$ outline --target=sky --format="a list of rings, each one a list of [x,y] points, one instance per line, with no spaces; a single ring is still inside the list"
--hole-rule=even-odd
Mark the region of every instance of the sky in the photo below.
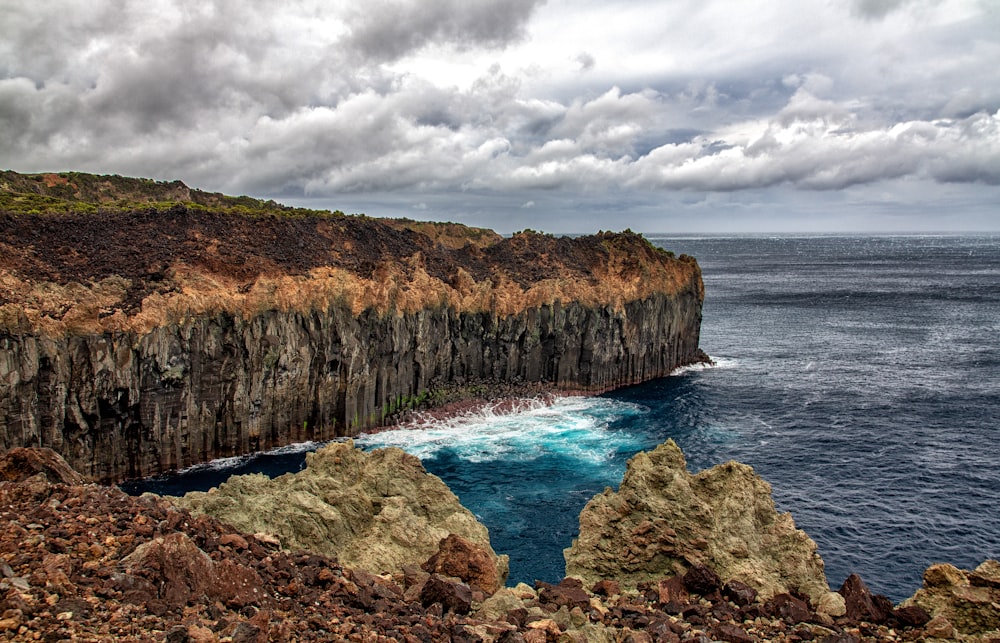
[[[78,171],[183,181],[192,187],[350,213],[456,221],[508,233],[525,228],[559,233],[629,228],[649,233],[834,232],[948,232],[1000,230],[1000,0],[420,0],[105,0],[0,0],[0,168],[23,172]]]

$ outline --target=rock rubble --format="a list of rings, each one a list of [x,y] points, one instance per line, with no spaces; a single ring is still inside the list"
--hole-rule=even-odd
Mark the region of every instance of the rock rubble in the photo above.
[[[825,594],[826,608],[802,594],[779,593],[765,599],[745,582],[721,576],[705,565],[691,565],[684,573],[640,581],[630,590],[613,578],[590,583],[569,576],[559,583],[488,590],[470,574],[468,582],[446,574],[479,569],[480,551],[454,538],[445,538],[422,566],[408,565],[396,573],[379,575],[345,566],[330,556],[281,550],[273,539],[242,533],[212,517],[193,513],[157,496],[129,497],[115,488],[48,481],[43,457],[39,463],[7,467],[20,470],[16,481],[0,481],[0,640],[225,642],[302,641],[480,641],[488,643],[710,641],[745,643],[756,641],[843,643],[877,641],[918,641],[946,637],[975,642],[997,640],[989,629],[997,611],[986,601],[995,600],[1000,578],[995,560],[967,573],[948,566],[932,566],[912,603],[896,609],[871,593],[859,578],[848,579],[833,601]],[[940,608],[940,596],[956,611],[934,613]],[[2,468],[11,458],[0,458]]]

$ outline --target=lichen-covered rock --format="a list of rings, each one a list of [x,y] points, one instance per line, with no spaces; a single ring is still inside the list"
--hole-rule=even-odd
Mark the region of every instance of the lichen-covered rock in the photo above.
[[[723,580],[738,580],[757,590],[762,599],[792,591],[809,597],[815,603],[829,592],[824,573],[824,566],[814,543],[803,531],[796,529],[791,515],[777,513],[768,483],[756,475],[751,467],[732,461],[692,475],[688,472],[682,451],[671,439],[650,452],[639,453],[631,459],[618,492],[607,489],[588,503],[580,515],[580,535],[564,553],[567,562],[566,573],[591,583],[603,578],[614,578],[631,589],[641,582],[681,574],[700,564],[715,570]]]
[[[985,561],[972,571],[961,570],[950,564],[936,564],[928,567],[924,574],[922,587],[909,599],[903,602],[903,607],[918,606],[934,618],[926,626],[928,632],[951,632],[951,637],[956,640],[974,642],[1000,640],[1000,562],[991,559]]]
[[[210,492],[192,492],[175,501],[195,513],[204,513],[222,520],[247,533],[276,533],[285,549],[310,551],[336,557],[341,563],[378,573],[400,572],[404,565],[420,565],[438,552],[440,542],[453,533],[482,548],[492,560],[499,586],[507,577],[507,556],[497,556],[490,546],[488,532],[437,476],[427,473],[417,458],[393,447],[365,453],[349,442],[331,444],[307,455],[305,470],[271,479],[259,474],[233,477]]]

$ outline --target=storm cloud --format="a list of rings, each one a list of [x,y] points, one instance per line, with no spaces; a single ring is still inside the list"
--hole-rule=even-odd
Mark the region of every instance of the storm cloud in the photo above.
[[[0,0],[0,166],[24,172],[70,169],[183,180],[191,186],[352,211],[461,220],[509,231],[523,226],[581,230],[603,227],[611,209],[616,223],[649,230],[686,227],[712,207],[715,228],[836,228],[833,207],[897,212],[910,206],[916,218],[892,225],[934,227],[935,194],[960,199],[971,214],[949,226],[999,229],[1000,220],[1000,10],[977,0],[911,0],[749,5],[731,2],[502,0],[379,0],[368,3],[311,1],[243,3],[232,0],[151,0],[145,3]]]

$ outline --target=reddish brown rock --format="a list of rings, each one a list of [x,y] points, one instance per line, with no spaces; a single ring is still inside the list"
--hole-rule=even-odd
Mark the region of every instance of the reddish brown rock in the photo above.
[[[804,601],[786,593],[777,595],[768,600],[763,607],[764,612],[773,617],[780,618],[791,624],[803,623],[808,621],[813,617],[808,606]]]
[[[594,584],[591,590],[593,594],[610,598],[610,597],[622,594],[620,584],[613,580],[603,579]]]
[[[148,580],[156,590],[156,595],[172,608],[183,607],[189,603],[212,599],[237,607],[261,603],[265,598],[260,589],[262,581],[256,572],[229,559],[217,564],[184,533],[173,533],[143,544],[121,562],[128,575]],[[137,584],[142,592],[148,591],[144,584]]]
[[[157,589],[158,596],[173,607],[183,607],[193,600],[203,600],[214,580],[211,573],[213,562],[188,536],[182,533],[174,533],[141,545],[130,555],[121,561],[125,571],[131,575],[148,579]]]
[[[209,598],[221,601],[228,606],[240,608],[252,605],[260,605],[266,602],[266,597],[260,589],[263,583],[259,575],[253,569],[229,559],[214,564],[212,570],[212,582],[209,588]]]
[[[237,549],[247,549],[249,546],[247,540],[238,534],[226,534],[221,536],[219,540],[220,545],[224,545],[233,547]]]
[[[880,624],[886,623],[892,615],[893,606],[886,597],[872,594],[867,586],[857,574],[851,574],[844,582],[838,591],[844,598],[846,606],[846,616],[855,622],[864,621]]]
[[[714,638],[721,641],[725,641],[729,643],[753,643],[756,639],[748,634],[745,629],[736,625],[727,623],[722,623],[714,628]]]
[[[658,600],[661,605],[667,605],[669,604],[677,606],[684,605],[690,601],[690,595],[683,582],[682,577],[676,576],[658,582]]]
[[[921,627],[927,624],[931,620],[931,616],[922,607],[915,605],[910,605],[894,610],[893,615],[900,624],[905,627]]]
[[[456,534],[451,534],[441,540],[438,551],[421,566],[424,571],[458,578],[472,586],[480,589],[489,595],[495,592],[503,585],[494,560],[486,549]]]
[[[580,580],[573,578],[566,578],[556,585],[540,582],[535,582],[538,589],[538,597],[540,602],[558,607],[566,606],[570,609],[578,607],[586,611],[590,606],[590,597],[584,589]]]
[[[457,614],[466,614],[471,610],[472,600],[472,591],[467,585],[450,581],[436,574],[432,574],[423,585],[420,596],[421,604],[425,607],[429,607],[435,604],[440,604],[443,610],[453,612]]]
[[[719,589],[721,582],[719,575],[714,571],[706,566],[702,565],[696,565],[689,569],[682,578],[683,584],[690,592],[703,595],[707,595]]]
[[[50,484],[82,484],[86,481],[83,476],[71,468],[56,452],[49,448],[12,448],[0,457],[0,481],[21,482],[40,473]]]
[[[757,591],[753,588],[737,580],[730,580],[723,586],[722,595],[728,600],[740,607],[746,607],[757,601]]]

